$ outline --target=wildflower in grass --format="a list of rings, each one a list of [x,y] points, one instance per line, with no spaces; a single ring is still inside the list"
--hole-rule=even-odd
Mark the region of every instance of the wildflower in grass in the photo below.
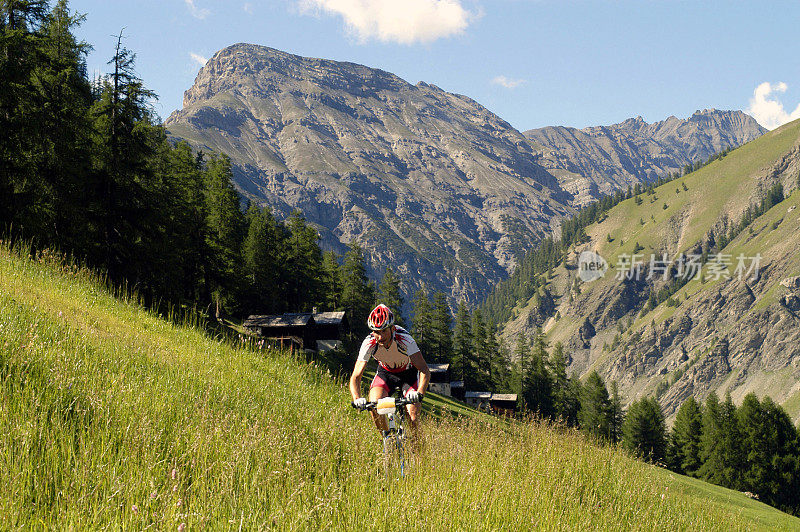
[[[138,514],[138,506],[134,504],[131,509],[134,514]]]
[[[177,474],[178,476],[177,469],[175,468],[173,468],[171,472],[171,479],[173,480],[177,480]]]
[[[177,503],[176,504],[177,507],[181,507],[182,505],[182,499],[178,499]]]
[[[184,532],[186,528],[186,524],[185,523],[181,523],[178,527],[178,532]]]

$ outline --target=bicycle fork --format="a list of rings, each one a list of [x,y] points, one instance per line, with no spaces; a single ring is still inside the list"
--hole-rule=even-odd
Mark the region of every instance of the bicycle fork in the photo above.
[[[388,476],[388,465],[391,459],[392,447],[396,450],[400,468],[400,478],[404,478],[404,464],[405,466],[403,445],[404,433],[403,426],[397,427],[394,414],[391,413],[386,415],[387,418],[388,430],[383,431],[383,437],[384,451],[386,462]]]

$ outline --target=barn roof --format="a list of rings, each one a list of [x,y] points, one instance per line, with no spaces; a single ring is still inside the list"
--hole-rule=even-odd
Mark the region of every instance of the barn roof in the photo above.
[[[493,393],[486,391],[466,391],[465,394],[465,398],[484,399],[490,399]]]
[[[310,324],[323,325],[341,325],[345,316],[345,311],[338,311],[336,312],[302,313],[289,313],[278,315],[251,315],[244,321],[243,326],[248,328],[255,327],[276,327],[305,326]]]
[[[345,311],[339,311],[337,312],[320,312],[313,315],[315,322],[319,325],[339,325],[344,321]]]
[[[278,327],[305,326],[314,323],[311,313],[288,313],[281,315],[252,315],[248,317],[243,324],[244,327]]]
[[[494,393],[496,394],[492,394],[491,400],[494,401],[511,401],[516,402],[518,397],[517,394],[500,394]]]

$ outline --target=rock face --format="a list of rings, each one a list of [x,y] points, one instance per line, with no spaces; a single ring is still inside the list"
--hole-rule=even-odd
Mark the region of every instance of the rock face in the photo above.
[[[185,92],[183,109],[172,114],[165,124],[173,138],[187,140],[194,148],[225,152],[233,160],[237,187],[250,200],[271,205],[280,217],[298,208],[320,231],[324,248],[342,251],[345,243],[356,240],[366,249],[373,275],[380,275],[387,264],[400,270],[408,294],[420,286],[445,291],[453,301],[462,298],[476,303],[490,285],[506,276],[517,255],[552,229],[551,225],[570,211],[571,196],[563,191],[555,178],[537,164],[525,136],[472,100],[424,83],[412,85],[392,74],[356,64],[305,58],[265,47],[241,44],[221,50],[200,71],[192,88]]]
[[[645,396],[657,396],[669,421],[689,395],[703,401],[713,390],[722,398],[728,391],[737,403],[748,393],[768,395],[784,406],[795,421],[800,420],[800,274],[800,190],[800,121],[795,121],[729,153],[726,157],[654,190],[653,200],[643,193],[639,204],[634,197],[617,205],[598,223],[586,228],[588,239],[569,252],[567,261],[546,275],[557,313],[544,327],[551,345],[561,341],[572,362],[570,370],[579,375],[596,369],[607,382],[615,380],[628,403]],[[728,260],[727,274],[715,275],[713,259],[704,265],[698,278],[679,284],[651,267],[650,257],[666,254],[671,261],[680,254],[702,256],[702,252]],[[572,261],[584,250],[591,250],[610,262],[610,269],[604,278],[581,284]],[[749,206],[760,203],[765,191],[780,182],[787,198],[747,225],[731,230]],[[526,312],[521,312],[503,327],[507,341],[525,331]],[[631,257],[636,248],[644,257],[644,263],[636,272],[630,267],[620,269],[623,256]],[[721,251],[714,244],[724,232],[728,237]],[[592,324],[594,332],[587,335],[587,322]],[[737,275],[740,255],[744,268]]]
[[[754,139],[766,132],[753,118],[740,111],[712,110],[699,111],[684,121],[672,116],[663,121],[648,124],[640,117],[628,119],[618,124],[580,129],[565,127],[549,127],[525,131],[525,136],[532,141],[540,157],[537,161],[557,175],[565,188],[575,195],[578,204],[586,204],[617,189],[651,181],[699,160],[703,161],[729,147],[735,147]]]
[[[400,272],[406,299],[419,287],[446,292],[452,304],[463,298],[469,304],[480,302],[494,283],[506,277],[520,253],[557,227],[560,219],[588,200],[637,180],[651,179],[662,171],[750,139],[759,132],[743,113],[702,112],[685,121],[672,118],[651,126],[636,118],[617,125],[580,131],[554,127],[524,135],[471,99],[421,82],[414,86],[388,72],[356,64],[301,57],[262,46],[239,44],[221,50],[201,69],[192,87],[184,93],[184,106],[164,122],[173,140],[186,140],[194,149],[227,153],[233,162],[235,185],[248,200],[270,205],[280,218],[298,208],[319,231],[323,248],[342,252],[351,240],[366,248],[371,278],[379,277],[389,264]]]

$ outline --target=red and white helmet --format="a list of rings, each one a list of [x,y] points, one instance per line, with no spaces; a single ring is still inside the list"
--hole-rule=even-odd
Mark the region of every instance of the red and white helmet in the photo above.
[[[391,327],[394,323],[394,316],[391,310],[385,304],[378,304],[370,313],[367,322],[369,328],[374,331],[381,331]]]

